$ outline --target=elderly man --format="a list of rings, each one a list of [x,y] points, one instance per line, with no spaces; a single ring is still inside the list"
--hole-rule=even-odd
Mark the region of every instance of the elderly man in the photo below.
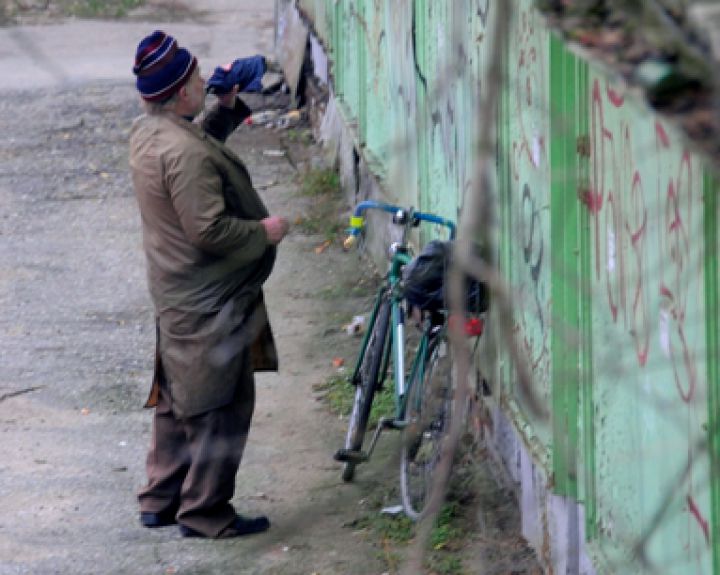
[[[268,518],[239,516],[229,502],[234,493],[235,479],[249,431],[255,400],[254,370],[277,370],[277,356],[260,288],[273,269],[277,245],[288,232],[287,219],[269,215],[240,159],[222,142],[251,112],[237,96],[237,89],[218,97],[218,105],[207,113],[201,125],[192,121],[204,109],[205,85],[195,57],[164,32],[158,30],[139,43],[133,70],[147,111],[133,123],[130,141],[130,166],[141,215],[149,288],[156,311],[157,338],[154,380],[147,407],[155,407],[151,445],[147,459],[148,484],[139,492],[141,524],[146,527],[160,527],[178,523],[183,537],[229,538],[268,530]]]

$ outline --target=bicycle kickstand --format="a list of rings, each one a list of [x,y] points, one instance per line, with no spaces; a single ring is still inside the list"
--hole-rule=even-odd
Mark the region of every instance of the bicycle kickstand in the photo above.
[[[408,423],[404,421],[399,421],[394,418],[386,417],[381,417],[378,422],[377,427],[373,435],[369,448],[367,452],[359,451],[355,451],[347,449],[340,449],[334,454],[334,459],[341,462],[363,463],[369,460],[374,450],[380,435],[384,429],[393,429],[398,430],[404,428]]]

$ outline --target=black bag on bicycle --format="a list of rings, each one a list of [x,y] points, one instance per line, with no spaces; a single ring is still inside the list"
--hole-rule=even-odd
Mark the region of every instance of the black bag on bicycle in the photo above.
[[[434,312],[447,309],[448,305],[445,287],[447,274],[451,263],[452,243],[448,241],[433,240],[426,245],[418,256],[413,259],[405,268],[403,272],[404,286],[404,295],[409,304],[422,310]],[[466,278],[466,311],[472,314],[478,314],[487,310],[489,305],[489,298],[487,289],[485,285],[475,280]]]

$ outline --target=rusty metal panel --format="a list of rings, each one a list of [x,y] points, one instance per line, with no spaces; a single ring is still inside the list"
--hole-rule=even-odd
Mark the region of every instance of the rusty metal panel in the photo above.
[[[685,146],[681,137],[668,126],[631,101],[601,73],[591,72],[590,187],[582,199],[591,215],[594,394],[596,417],[596,454],[597,525],[602,552],[610,561],[633,565],[636,573],[644,572],[630,557],[632,544],[649,535],[645,551],[650,564],[667,574],[712,573],[710,535],[710,482],[707,450],[702,448],[708,422],[706,366],[703,217],[703,165]]]

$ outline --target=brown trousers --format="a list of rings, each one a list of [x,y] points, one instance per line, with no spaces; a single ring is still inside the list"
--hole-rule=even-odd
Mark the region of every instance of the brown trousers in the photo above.
[[[236,475],[247,439],[255,403],[255,384],[250,361],[244,361],[248,368],[244,372],[234,401],[227,405],[191,418],[179,419],[174,416],[167,384],[161,377],[158,403],[155,409],[151,444],[146,463],[148,483],[138,494],[141,512],[162,513],[174,513],[179,523],[210,537],[215,537],[235,520],[236,512],[229,502],[234,493]]]

